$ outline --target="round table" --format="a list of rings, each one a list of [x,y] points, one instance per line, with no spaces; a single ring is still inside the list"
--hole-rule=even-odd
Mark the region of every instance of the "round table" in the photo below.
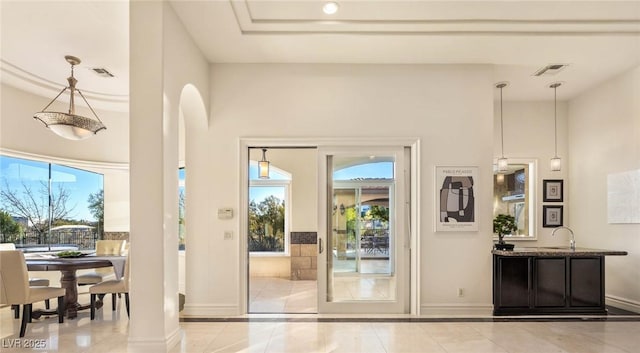
[[[112,262],[107,259],[98,259],[90,257],[81,257],[79,258],[58,258],[46,259],[42,258],[26,259],[27,269],[30,271],[52,271],[56,270],[61,272],[61,287],[66,289],[64,300],[65,310],[67,318],[72,319],[78,316],[76,311],[90,307],[88,306],[83,306],[78,303],[78,296],[76,271],[80,269],[87,269],[104,267],[108,267],[112,266]],[[36,316],[43,314],[55,314],[55,311],[50,312],[44,311],[39,311]]]

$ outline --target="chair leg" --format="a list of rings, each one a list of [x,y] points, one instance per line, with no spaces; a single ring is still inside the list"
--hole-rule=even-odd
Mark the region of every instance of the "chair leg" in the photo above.
[[[24,337],[26,330],[27,323],[30,322],[31,313],[32,309],[32,304],[24,304],[23,307],[23,316],[21,324],[20,334],[19,337]]]
[[[129,295],[128,293],[129,292],[125,293],[125,300],[127,313],[128,317],[130,317],[129,308]]]
[[[20,309],[20,305],[12,305],[11,307],[14,311],[14,317],[15,319],[19,319]]]
[[[59,323],[63,323],[64,321],[64,313],[65,309],[64,304],[64,296],[60,296],[59,298],[58,296],[58,315]]]
[[[45,307],[48,311],[50,308],[50,301],[51,300],[47,299],[45,301]]]
[[[91,320],[94,320],[95,318],[96,304],[96,294],[91,294],[90,297],[90,316]]]
[[[112,311],[115,311],[116,309],[116,293],[112,293]]]

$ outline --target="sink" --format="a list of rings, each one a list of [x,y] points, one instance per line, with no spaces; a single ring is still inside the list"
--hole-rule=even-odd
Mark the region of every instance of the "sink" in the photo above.
[[[567,250],[572,249],[568,246],[550,246],[546,247],[540,247],[543,249],[550,249],[563,250]]]

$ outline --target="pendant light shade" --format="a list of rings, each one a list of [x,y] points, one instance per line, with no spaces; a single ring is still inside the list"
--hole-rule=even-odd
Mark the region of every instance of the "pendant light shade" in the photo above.
[[[262,179],[269,179],[269,171],[270,163],[266,158],[266,148],[262,148],[262,158],[258,163],[258,170],[259,178]]]
[[[80,90],[76,89],[77,80],[74,77],[74,66],[82,62],[79,58],[72,56],[65,56],[66,61],[71,65],[71,76],[67,78],[69,86],[64,88],[41,112],[35,113],[33,117],[45,124],[45,126],[58,135],[64,138],[72,140],[82,140],[87,138],[106,128],[86,99]],[[61,112],[45,111],[66,90],[70,90],[69,108],[68,113]],[[75,114],[75,108],[74,95],[76,90],[92,112],[96,119],[86,117]]]
[[[550,167],[551,171],[561,171],[562,163],[561,158],[557,154],[557,93],[557,87],[561,86],[561,83],[557,82],[550,85],[549,87],[554,89],[554,157],[550,161]]]
[[[497,167],[499,172],[504,172],[508,170],[508,160],[504,156],[504,144],[503,121],[503,97],[502,92],[503,88],[509,84],[506,82],[501,82],[496,84],[496,87],[500,89],[500,124],[501,146],[501,157],[497,159]]]

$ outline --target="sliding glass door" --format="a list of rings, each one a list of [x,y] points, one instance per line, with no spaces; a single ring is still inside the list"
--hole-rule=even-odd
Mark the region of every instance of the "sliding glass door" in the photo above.
[[[408,210],[405,201],[405,167],[403,147],[363,148],[344,148],[320,149],[320,222],[318,267],[319,311],[324,312],[408,313],[409,295],[408,284],[409,236],[407,221]]]

